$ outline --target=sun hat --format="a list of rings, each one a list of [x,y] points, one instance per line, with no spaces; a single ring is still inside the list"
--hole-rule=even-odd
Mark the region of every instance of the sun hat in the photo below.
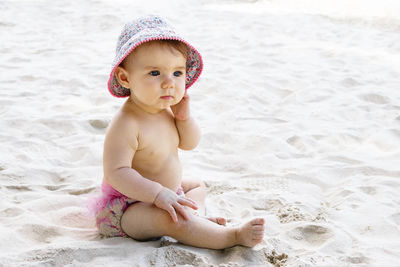
[[[113,96],[118,97],[126,97],[130,95],[130,89],[124,87],[120,85],[114,74],[116,69],[125,58],[138,46],[146,42],[157,40],[177,40],[183,42],[188,47],[188,51],[186,65],[186,90],[197,80],[201,73],[203,68],[203,63],[201,55],[196,49],[185,40],[162,18],[157,16],[152,15],[150,16],[142,17],[125,24],[117,42],[116,55],[112,64],[112,68],[108,82],[108,89]]]

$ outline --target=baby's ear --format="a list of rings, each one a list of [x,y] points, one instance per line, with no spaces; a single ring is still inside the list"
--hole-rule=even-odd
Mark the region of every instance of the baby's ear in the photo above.
[[[129,76],[127,70],[120,66],[118,66],[115,71],[114,74],[121,86],[126,87],[124,88],[130,89],[129,80]]]

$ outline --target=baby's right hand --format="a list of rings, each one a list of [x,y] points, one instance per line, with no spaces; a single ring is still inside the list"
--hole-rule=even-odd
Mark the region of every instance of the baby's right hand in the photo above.
[[[185,212],[184,206],[187,206],[193,209],[197,209],[198,207],[194,201],[184,196],[180,196],[176,194],[176,193],[169,189],[164,187],[158,194],[155,199],[154,203],[157,207],[167,211],[175,222],[179,221],[178,220],[176,212],[177,211],[182,215],[185,220],[190,220],[188,215],[186,210]]]

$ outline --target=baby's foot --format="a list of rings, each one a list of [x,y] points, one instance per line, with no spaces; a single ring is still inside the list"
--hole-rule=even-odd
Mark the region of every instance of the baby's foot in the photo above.
[[[227,222],[227,220],[225,218],[221,217],[209,217],[205,218],[212,222],[217,223],[217,224],[225,226]]]
[[[253,247],[259,243],[262,242],[264,234],[264,226],[265,220],[262,218],[255,218],[250,221],[239,227],[236,233],[236,236],[238,244],[249,247]]]

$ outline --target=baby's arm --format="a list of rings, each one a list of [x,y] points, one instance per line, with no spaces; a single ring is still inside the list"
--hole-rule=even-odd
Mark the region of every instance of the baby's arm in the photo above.
[[[185,95],[181,101],[177,105],[170,107],[175,117],[175,123],[178,130],[179,136],[180,137],[179,148],[185,150],[190,150],[195,148],[198,144],[200,140],[200,129],[196,122],[190,115],[190,100],[189,96],[185,91]]]
[[[167,211],[175,222],[177,221],[176,211],[180,213],[185,219],[189,218],[182,206],[188,206],[195,209],[197,208],[196,204],[191,200],[187,198],[178,196],[176,193],[158,183],[144,177],[138,172],[131,168],[131,163],[138,146],[138,141],[137,136],[138,132],[138,128],[133,122],[122,115],[117,118],[110,126],[107,133],[104,145],[103,161],[104,175],[105,181],[118,191],[127,196],[133,199],[149,203],[154,203],[157,207]]]
[[[163,186],[156,182],[144,178],[135,170],[131,168],[132,159],[138,146],[138,142],[136,137],[137,131],[137,127],[126,119],[125,120],[123,115],[116,118],[116,120],[112,122],[107,132],[104,144],[103,162],[104,178],[108,184],[126,196],[136,199],[140,201],[153,203],[158,193],[162,190]]]

